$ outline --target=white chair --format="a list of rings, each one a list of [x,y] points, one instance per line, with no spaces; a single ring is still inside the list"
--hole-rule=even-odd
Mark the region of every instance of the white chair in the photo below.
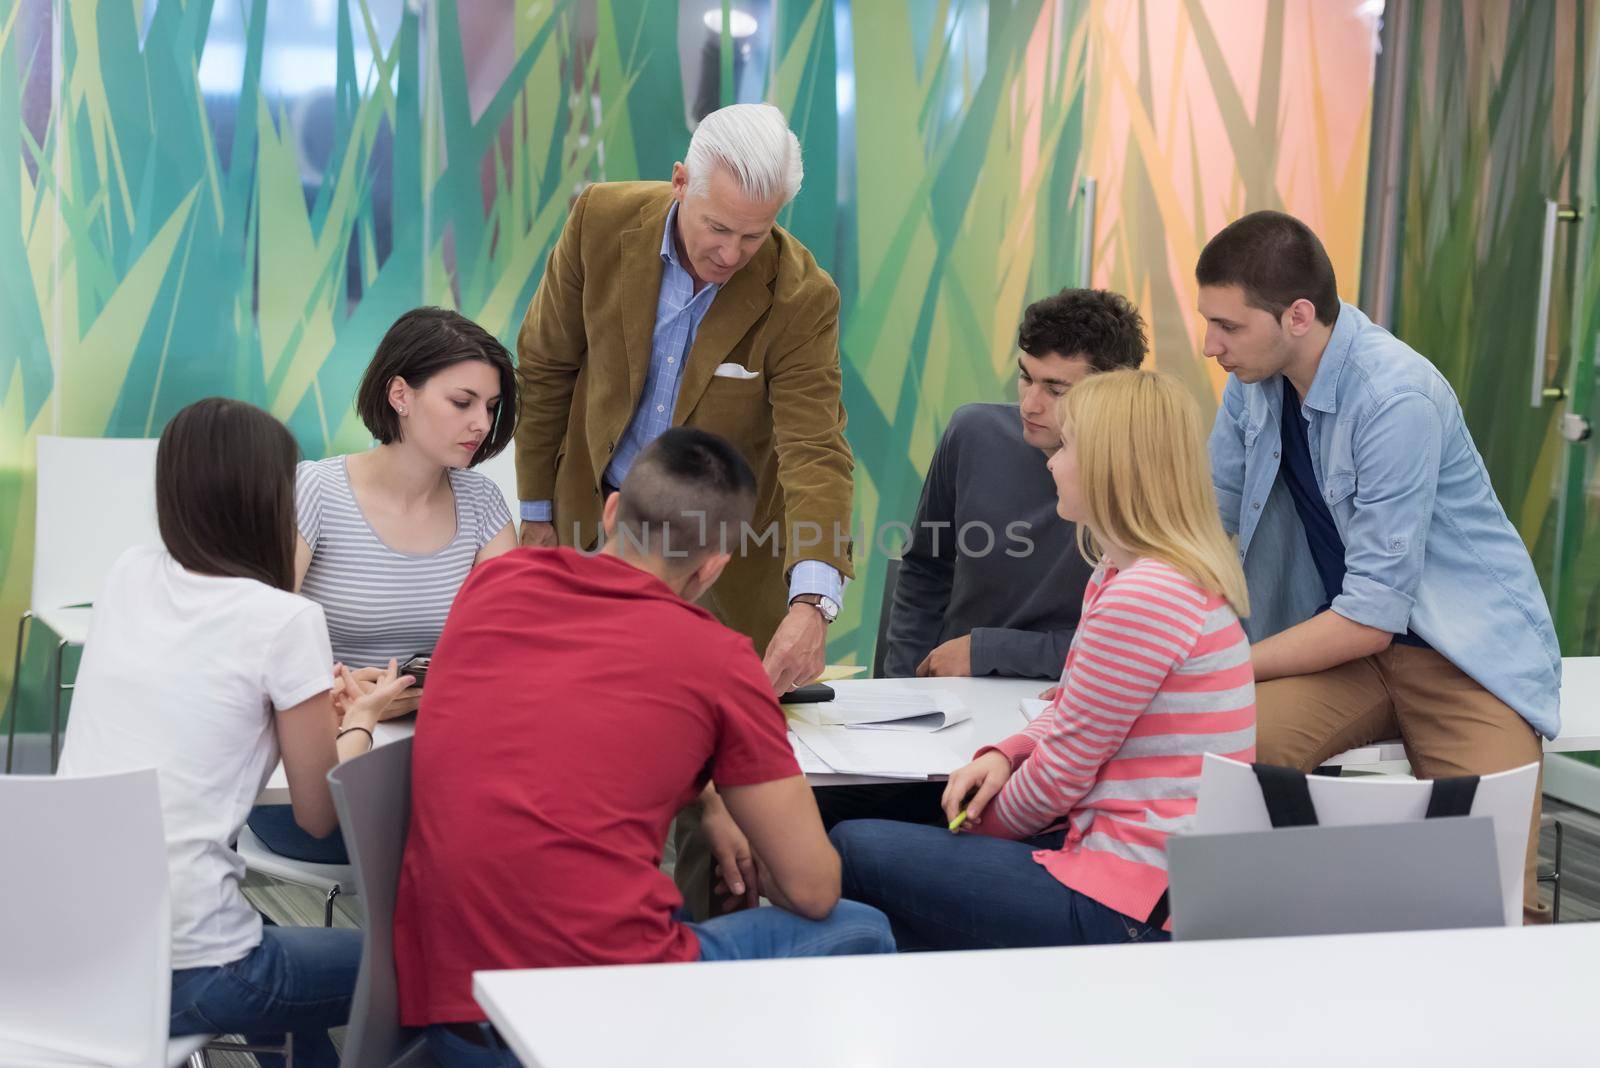
[[[30,606],[19,621],[12,683],[5,771],[11,772],[16,739],[17,700],[25,634],[33,632],[31,623],[44,625],[57,636],[52,677],[54,682],[50,740],[50,768],[53,772],[58,759],[63,695],[73,687],[64,681],[63,662],[67,646],[84,644],[88,631],[92,604],[112,564],[128,547],[161,543],[155,512],[155,439],[105,439],[40,436],[37,440],[34,558]]]
[[[1506,925],[1515,927],[1522,923],[1524,869],[1534,790],[1540,765],[1536,763],[1480,778],[1470,814],[1492,817]],[[1432,792],[1432,782],[1408,778],[1336,778],[1307,776],[1307,784],[1320,826],[1343,826],[1419,820],[1426,814]],[[1219,834],[1270,830],[1272,826],[1260,786],[1251,765],[1208,753],[1203,764],[1194,829],[1195,834]]]
[[[105,776],[61,779],[41,776],[0,777],[0,853],[9,859],[0,869],[0,1063],[10,1068],[75,1065],[117,1068],[166,1068],[184,1063],[211,1039],[205,1035],[168,1040],[170,989],[170,915],[166,858],[156,772],[145,770]]]
[[[491,479],[501,490],[505,497],[515,523],[520,523],[520,507],[514,458],[515,447],[513,443],[496,455],[480,464],[476,469]]]
[[[334,901],[343,894],[354,894],[354,870],[348,865],[324,864],[288,858],[274,852],[246,826],[241,831],[235,848],[248,869],[278,879],[317,890],[324,895],[324,927],[333,926]]]

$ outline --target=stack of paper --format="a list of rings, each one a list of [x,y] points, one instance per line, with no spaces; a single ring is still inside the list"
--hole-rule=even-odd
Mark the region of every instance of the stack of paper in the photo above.
[[[784,710],[790,719],[818,726],[846,726],[854,728],[888,730],[936,731],[970,719],[972,714],[957,697],[946,691],[909,686],[892,680],[863,680],[835,687],[835,699],[827,702],[787,705]]]
[[[937,775],[946,775],[967,762],[972,747],[969,741],[957,741],[951,732],[932,733],[854,730],[844,726],[819,726],[799,721],[791,721],[791,732],[800,744],[795,747],[803,767],[812,758],[820,760],[828,772],[888,778],[923,779]]]

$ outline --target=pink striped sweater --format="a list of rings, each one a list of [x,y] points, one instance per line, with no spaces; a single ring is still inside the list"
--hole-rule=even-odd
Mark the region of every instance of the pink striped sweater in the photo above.
[[[1086,587],[1080,623],[1068,654],[1057,699],[1028,728],[993,747],[1009,757],[1014,773],[984,814],[983,833],[1021,839],[1066,826],[1069,831],[1062,850],[1037,850],[1033,857],[1060,882],[1129,917],[1145,919],[1167,887],[1166,837],[1187,828],[1195,813],[1203,753],[1212,752],[1246,761],[1254,759],[1256,712],[1249,644],[1233,611],[1221,597],[1207,591],[1163,561],[1145,557],[1121,572],[1103,563]]]

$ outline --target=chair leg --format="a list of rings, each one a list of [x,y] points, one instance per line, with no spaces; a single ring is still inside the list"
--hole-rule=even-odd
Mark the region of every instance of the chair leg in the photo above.
[[[53,698],[50,744],[50,770],[52,775],[56,772],[59,758],[61,723],[62,718],[61,697],[62,693],[73,687],[64,683],[64,651],[69,643],[65,640],[60,640],[57,644],[55,655],[54,674],[55,686]]]
[[[1560,819],[1547,813],[1541,817],[1540,828],[1553,827],[1555,837],[1552,869],[1547,873],[1538,874],[1535,880],[1539,883],[1550,883],[1552,891],[1551,923],[1560,923],[1562,888],[1564,831],[1564,824]]]
[[[336,884],[329,891],[325,899],[325,914],[324,927],[333,927],[334,907],[335,899],[341,894],[341,887]]]
[[[293,1033],[285,1033],[283,1045],[260,1045],[247,1042],[235,1042],[220,1039],[206,1044],[197,1054],[191,1056],[188,1068],[195,1068],[195,1057],[202,1057],[201,1068],[207,1068],[210,1060],[205,1056],[210,1051],[245,1054],[268,1053],[281,1054],[284,1059],[284,1068],[293,1068]]]
[[[33,617],[31,610],[25,610],[19,619],[13,665],[13,674],[8,705],[7,746],[4,773],[10,774],[13,766],[17,719],[20,711],[19,702],[20,693],[19,688],[21,664],[25,636],[29,622]]]
[[[1561,906],[1562,890],[1562,859],[1564,832],[1564,824],[1557,818],[1554,822],[1555,837],[1554,860],[1554,868],[1551,879],[1552,887],[1552,923],[1559,923]]]

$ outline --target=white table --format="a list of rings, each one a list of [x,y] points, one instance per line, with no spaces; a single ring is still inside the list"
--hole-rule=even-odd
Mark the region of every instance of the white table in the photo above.
[[[974,711],[973,719],[948,729],[961,752],[971,753],[981,746],[1005,738],[1027,724],[1019,708],[1020,699],[1036,697],[1051,684],[1046,681],[991,678],[901,679],[908,686],[951,691]],[[1573,657],[1564,659],[1561,701],[1562,732],[1556,739],[1544,741],[1545,752],[1578,752],[1600,750],[1600,657]],[[1396,740],[1380,742],[1345,752],[1328,763],[1352,767],[1406,761],[1403,745]],[[380,745],[412,735],[416,717],[411,716],[377,725],[375,744]],[[258,804],[289,804],[287,782],[280,764],[257,800]],[[902,781],[854,775],[812,774],[808,781],[817,786],[854,785]]]
[[[702,1067],[708,1063],[748,1063],[774,1068],[826,1065],[923,1068],[932,1065],[1443,1064],[1494,1065],[1594,1063],[1597,1050],[1593,1018],[1600,925],[1574,925],[1077,948],[533,970],[474,973],[473,995],[527,1068]]]
[[[955,750],[968,755],[984,744],[1000,740],[1021,729],[1027,722],[1019,707],[1020,699],[1036,697],[1050,684],[1041,680],[945,678],[902,680],[915,688],[946,690],[957,696],[975,713],[970,721],[947,728]],[[378,724],[373,744],[381,745],[410,736],[414,732],[416,716],[408,717]],[[257,799],[257,804],[289,804],[287,780],[280,764]],[[853,775],[815,774],[807,777],[812,784],[822,786],[847,785],[904,781]]]
[[[944,729],[939,734],[949,738],[951,751],[967,757],[983,745],[999,741],[1021,730],[1028,722],[1020,708],[1021,699],[1035,698],[1052,684],[1045,680],[986,677],[982,678],[935,678],[895,680],[896,684],[916,689],[945,691],[953,695],[974,713],[972,719]],[[813,786],[857,785],[908,781],[860,775],[811,773],[806,776]],[[945,778],[955,767],[943,769],[928,769],[932,778]]]
[[[267,784],[258,795],[255,804],[260,805],[282,805],[291,803],[286,774],[280,761],[274,770]],[[411,737],[415,729],[415,715],[408,715],[400,719],[377,724],[374,731],[374,747]]]

